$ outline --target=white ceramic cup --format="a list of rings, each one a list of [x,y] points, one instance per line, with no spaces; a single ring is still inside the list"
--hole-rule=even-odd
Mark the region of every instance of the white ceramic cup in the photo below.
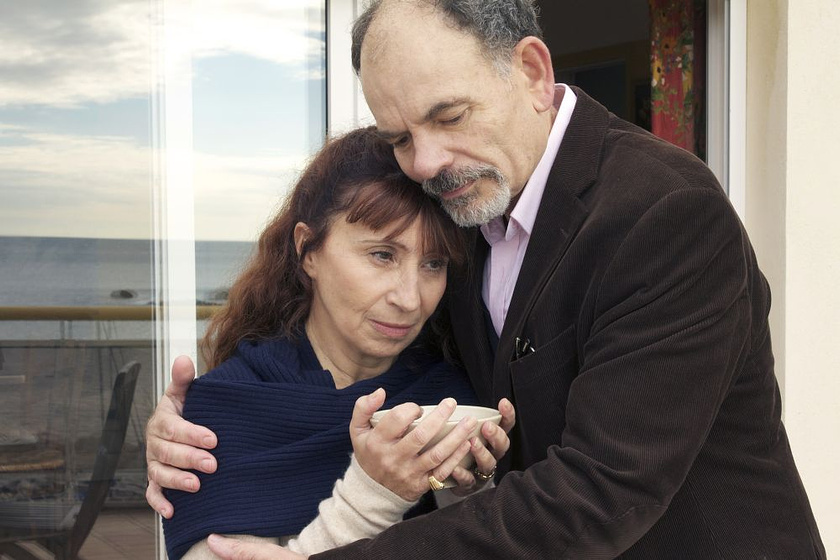
[[[447,422],[421,451],[423,452],[435,445],[456,426],[463,417],[474,417],[478,422],[468,438],[476,436],[486,446],[486,440],[481,433],[481,427],[484,422],[491,422],[497,425],[501,422],[501,415],[498,410],[481,406],[457,405],[455,410]],[[407,433],[419,424],[438,405],[422,405],[423,415],[412,423],[406,432]],[[458,464],[468,470],[472,469],[475,461],[472,453],[468,453]],[[376,427],[384,416],[388,413],[390,409],[375,412],[370,422],[372,426]],[[457,483],[451,476],[443,481],[446,488],[457,487]]]

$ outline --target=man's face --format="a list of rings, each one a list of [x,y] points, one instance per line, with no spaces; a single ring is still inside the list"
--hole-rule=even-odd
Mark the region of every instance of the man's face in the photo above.
[[[423,185],[426,192],[440,199],[443,206],[459,225],[467,226],[485,223],[509,210],[511,199],[519,194],[536,166],[543,152],[548,133],[543,116],[535,108],[527,79],[514,60],[509,78],[501,76],[488,58],[483,55],[475,38],[450,26],[427,8],[402,2],[390,6],[378,15],[372,24],[362,48],[361,80],[364,93],[380,132],[393,145],[397,160],[406,174]]]

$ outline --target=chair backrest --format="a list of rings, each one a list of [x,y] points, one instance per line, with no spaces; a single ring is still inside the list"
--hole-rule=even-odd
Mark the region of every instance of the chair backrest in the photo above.
[[[69,536],[66,549],[70,558],[76,558],[81,547],[91,530],[110,490],[125,438],[140,367],[140,362],[133,361],[125,365],[116,377],[107,415],[100,440],[89,487]]]

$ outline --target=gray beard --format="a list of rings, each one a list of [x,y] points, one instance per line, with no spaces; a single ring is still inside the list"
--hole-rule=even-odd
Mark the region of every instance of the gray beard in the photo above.
[[[504,214],[510,204],[511,198],[509,182],[499,169],[488,165],[459,169],[457,170],[444,170],[433,178],[423,182],[422,187],[425,192],[439,200],[442,207],[456,224],[462,227],[469,227],[482,225]],[[441,197],[443,193],[450,192],[459,188],[470,182],[483,178],[490,179],[492,183],[492,190],[489,198],[481,200],[478,192],[473,191],[463,196],[448,200]]]

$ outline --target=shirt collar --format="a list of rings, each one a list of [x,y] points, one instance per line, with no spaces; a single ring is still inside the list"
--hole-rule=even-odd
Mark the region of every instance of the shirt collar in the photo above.
[[[558,106],[555,94],[555,105],[558,111],[553,123],[544,153],[524,188],[520,197],[510,215],[510,219],[506,227],[503,217],[498,217],[481,226],[481,231],[487,241],[491,246],[502,239],[509,240],[520,231],[525,232],[530,237],[541,200],[548,178],[573,112],[577,98],[573,91],[564,84],[555,84],[555,93],[566,90]]]

